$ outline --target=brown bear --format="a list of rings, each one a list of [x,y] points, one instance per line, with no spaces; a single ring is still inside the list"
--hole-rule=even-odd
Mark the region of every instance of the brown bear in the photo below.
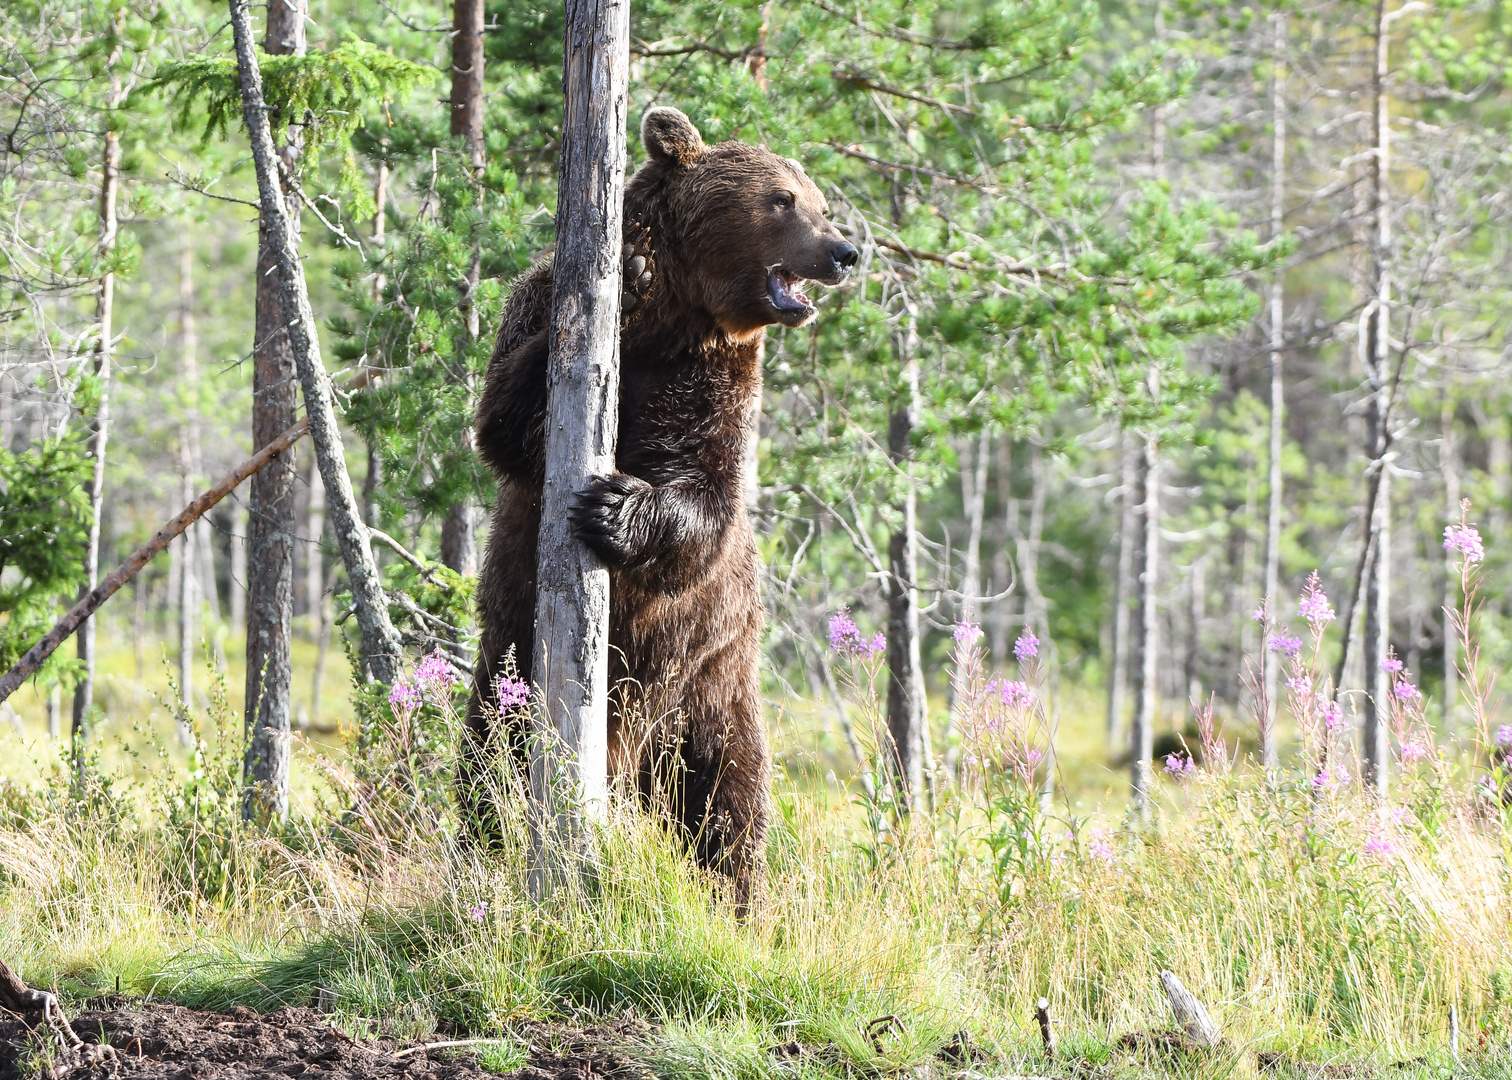
[[[703,864],[734,878],[737,907],[746,908],[760,877],[768,815],[770,764],[761,711],[758,670],[763,612],[758,590],[758,558],[745,504],[746,439],[760,399],[765,326],[802,326],[816,314],[801,281],[840,284],[858,260],[857,250],[828,222],[826,200],[799,165],[758,146],[732,141],[709,147],[683,112],[662,106],[646,112],[640,133],[648,160],[628,182],[624,196],[626,301],[621,326],[619,428],[615,470],[578,494],[571,516],[576,532],[611,568],[610,772],[631,781],[644,802],[663,806]],[[484,841],[498,839],[480,771],[501,743],[493,724],[496,683],[511,647],[522,679],[531,679],[537,539],[542,491],[551,267],[548,259],[511,287],[476,419],[476,447],[498,478],[498,492],[478,595],[482,634],[460,783],[464,808]],[[503,732],[517,764],[523,759],[523,731]]]

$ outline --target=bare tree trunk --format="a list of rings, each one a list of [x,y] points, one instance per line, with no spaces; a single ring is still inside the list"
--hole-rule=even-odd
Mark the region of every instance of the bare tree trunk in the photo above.
[[[970,472],[967,468],[967,455],[962,455],[961,482],[963,503],[968,521],[968,533],[961,590],[962,596],[958,619],[964,622],[976,622],[981,589],[981,544],[984,524],[988,462],[991,451],[991,432],[985,426],[979,435]],[[956,753],[951,741],[955,727],[957,706],[952,683],[950,703],[943,738],[946,776],[954,778]]]
[[[552,889],[585,843],[583,817],[601,817],[607,797],[607,735],[609,574],[597,557],[572,534],[567,513],[572,497],[594,476],[612,473],[618,418],[619,311],[629,52],[629,5],[627,0],[568,0],[565,11],[564,106],[548,382],[548,416],[538,560],[534,673],[539,689],[538,725],[530,748],[531,894],[539,898]]]
[[[88,492],[92,512],[84,556],[84,583],[79,594],[82,599],[94,586],[98,578],[105,464],[109,431],[109,396],[113,342],[114,274],[109,272],[102,275],[98,286],[96,318],[97,326],[92,369],[100,384],[98,405],[90,426],[87,451],[93,463]],[[80,780],[84,779],[84,748],[89,736],[90,712],[93,702],[96,656],[94,619],[89,619],[79,630],[76,645],[82,673],[75,688],[72,712],[72,739],[75,774]],[[117,199],[121,151],[119,133],[111,127],[104,134],[99,205],[99,250],[106,257],[116,248],[118,230]],[[122,98],[122,82],[115,68],[121,56],[120,36],[124,11],[116,15],[117,42],[106,65],[110,72],[110,89],[107,96],[107,110],[115,110]]]
[[[1270,334],[1270,396],[1269,495],[1264,596],[1266,613],[1273,619],[1278,614],[1280,544],[1282,540],[1284,400],[1283,364],[1284,354],[1284,294],[1283,271],[1278,268],[1270,284],[1269,310]],[[1284,226],[1286,112],[1285,89],[1287,46],[1287,23],[1284,11],[1272,15],[1274,27],[1274,71],[1272,81],[1272,172],[1271,243],[1279,242]],[[1264,769],[1274,771],[1279,765],[1275,734],[1280,656],[1269,652],[1263,658],[1266,715],[1260,718],[1260,755]]]
[[[1485,433],[1487,452],[1487,470],[1491,486],[1491,502],[1488,508],[1487,519],[1490,532],[1496,536],[1505,536],[1508,530],[1509,501],[1512,497],[1512,420],[1509,420],[1505,398],[1497,396],[1489,417],[1477,416],[1477,424]]]
[[[1008,543],[1013,531],[1016,512],[1012,498],[1012,439],[1005,433],[998,439],[996,468],[997,474],[996,484],[1000,515],[994,530],[997,536],[993,558],[993,594],[1007,592],[1012,582],[1012,569],[1008,553]],[[1010,619],[1009,598],[1005,596],[995,602],[990,621],[990,639],[993,664],[1000,667],[1007,662]]]
[[[193,676],[195,613],[198,604],[195,542],[195,528],[186,531],[175,545],[175,556],[179,563],[177,607],[178,611],[178,674],[180,698],[183,706],[177,718],[178,735],[181,745],[187,748],[193,745],[192,711],[194,707]],[[186,505],[194,499],[195,491],[189,425],[186,421],[180,431],[180,500]]]
[[[1141,818],[1148,819],[1151,810],[1153,737],[1158,691],[1158,588],[1160,509],[1160,464],[1157,444],[1152,436],[1144,440],[1140,515],[1142,530],[1142,571],[1140,577],[1141,634],[1140,639],[1141,674],[1131,737],[1131,775],[1133,803]]]
[[[246,748],[244,816],[250,819],[262,815],[280,818],[286,813],[291,721],[293,584],[295,553],[297,466],[293,455],[284,455],[253,477],[250,495],[248,550],[245,711]],[[254,450],[261,448],[291,426],[297,418],[297,372],[288,325],[293,314],[284,307],[282,286],[277,270],[278,251],[277,234],[284,224],[265,213],[260,215],[256,290],[252,420]],[[269,0],[264,50],[273,55],[303,55],[306,45],[304,0]],[[290,169],[296,167],[301,149],[300,129],[290,127],[283,154]],[[291,207],[291,227],[297,230],[299,218],[297,207]]]
[[[248,532],[249,524],[246,514],[237,506],[230,515],[229,556],[228,624],[233,628],[244,626],[247,615]]]
[[[1444,676],[1443,695],[1443,715],[1446,729],[1451,732],[1459,701],[1457,659],[1457,641],[1450,622],[1449,613],[1458,609],[1459,572],[1453,560],[1446,551],[1444,560],[1443,623],[1443,659]],[[1454,426],[1455,408],[1455,389],[1452,379],[1445,388],[1441,411],[1440,470],[1445,492],[1445,521],[1450,524],[1459,522],[1461,490]]]
[[[454,0],[452,45],[451,134],[464,137],[467,144],[481,209],[481,175],[485,163],[483,78],[485,59],[483,38],[485,15],[485,0]],[[470,498],[464,498],[451,507],[443,523],[441,539],[441,562],[459,573],[471,575],[477,571],[476,533],[479,514]],[[476,298],[481,279],[481,236],[475,236],[462,301],[469,343],[480,337],[479,313]],[[463,439],[471,440],[471,427],[464,431]],[[471,380],[469,375],[468,390],[471,398]]]
[[[1390,272],[1391,219],[1389,200],[1389,25],[1388,0],[1378,0],[1377,10],[1375,71],[1372,83],[1375,146],[1371,164],[1372,206],[1375,230],[1373,245],[1374,294],[1367,346],[1367,375],[1372,396],[1367,411],[1370,458],[1378,489],[1369,529],[1374,539],[1373,565],[1365,594],[1365,620],[1363,650],[1366,686],[1362,758],[1365,782],[1379,795],[1384,796],[1387,786],[1388,754],[1386,704],[1391,688],[1390,675],[1382,669],[1389,645],[1391,557],[1390,469],[1389,464],[1391,393],[1389,372],[1391,283]]]
[[[388,612],[365,526],[358,515],[330,393],[329,378],[324,369],[298,251],[297,209],[287,205],[278,175],[278,163],[262,95],[261,78],[253,45],[247,0],[231,0],[231,13],[245,118],[258,179],[260,218],[272,243],[283,294],[289,336],[325,489],[334,536],[342,553],[361,635],[361,660],[364,678],[388,685],[400,675],[402,649]],[[282,729],[256,729],[248,753],[248,787],[243,813],[253,817],[282,816],[287,810],[288,684],[283,685]]]
[[[926,765],[924,745],[925,695],[921,666],[917,593],[917,550],[916,491],[910,481],[899,508],[903,522],[890,538],[889,551],[887,662],[889,670],[887,712],[894,780],[901,807],[912,809],[924,790]],[[920,406],[919,401],[916,331],[910,309],[900,343],[904,383],[903,400],[890,417],[888,437],[889,454],[900,469],[908,471],[912,453],[911,439]]]
[[[1139,543],[1137,498],[1139,449],[1131,435],[1125,431],[1120,438],[1120,526],[1113,606],[1111,659],[1108,674],[1108,703],[1105,734],[1109,748],[1120,745],[1126,707],[1131,646],[1131,599],[1136,549]]]
[[[309,476],[306,539],[306,569],[304,587],[306,612],[309,620],[309,632],[312,639],[319,637],[326,578],[322,546],[325,523],[325,493],[319,470],[318,460],[312,456]]]

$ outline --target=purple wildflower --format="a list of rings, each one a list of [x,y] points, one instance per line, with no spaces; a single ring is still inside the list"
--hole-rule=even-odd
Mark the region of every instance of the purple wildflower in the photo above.
[[[1172,753],[1167,755],[1165,762],[1164,771],[1180,779],[1195,772],[1196,766],[1190,757],[1179,753]]]
[[[433,653],[425,658],[415,669],[415,682],[422,691],[432,692],[439,698],[445,698],[460,681],[460,677],[451,663],[437,647]]]
[[[1480,563],[1484,558],[1484,547],[1482,539],[1475,526],[1468,524],[1458,524],[1445,527],[1443,546],[1446,551],[1459,551],[1467,564]]]
[[[1326,624],[1335,618],[1335,614],[1323,589],[1318,575],[1315,570],[1309,577],[1306,591],[1299,601],[1299,614],[1316,628]]]
[[[521,679],[501,675],[496,681],[495,686],[499,710],[505,711],[522,707],[529,701],[531,691],[529,683]]]
[[[1404,680],[1396,681],[1393,691],[1398,700],[1404,702],[1413,701],[1421,698],[1421,693],[1417,687],[1411,683]]]
[[[1033,692],[1025,682],[1014,680],[990,680],[986,688],[987,693],[996,695],[1003,705],[1013,708],[1025,706],[1033,701]]]
[[[1294,657],[1299,653],[1302,647],[1302,641],[1300,637],[1292,636],[1282,633],[1275,636],[1271,639],[1269,647],[1272,652],[1287,657]]]
[[[847,609],[843,609],[831,617],[829,624],[829,642],[833,650],[839,653],[855,656],[872,656],[884,649],[886,644],[885,636],[879,632],[870,639],[865,639]]]
[[[419,687],[414,684],[401,679],[393,684],[388,700],[396,713],[408,714],[414,711],[422,702],[422,695]]]
[[[1429,756],[1429,749],[1421,743],[1416,741],[1410,741],[1402,744],[1400,751],[1401,761],[1405,764],[1410,764]]]
[[[1311,682],[1309,678],[1305,676],[1287,678],[1286,687],[1291,691],[1299,693],[1305,693],[1311,690]]]
[[[1090,856],[1110,865],[1116,861],[1116,853],[1111,845],[1106,839],[1104,830],[1100,828],[1094,828],[1091,832],[1092,838],[1087,847],[1087,851]]]
[[[1402,671],[1404,666],[1402,661],[1394,656],[1391,656],[1382,662],[1381,667],[1382,670],[1389,673],[1394,673]]]
[[[1499,727],[1496,742],[1498,746],[1512,747],[1512,724],[1504,724]]]
[[[1397,854],[1397,849],[1390,839],[1378,834],[1374,834],[1367,838],[1364,848],[1366,854],[1380,856],[1387,859]]]
[[[1014,647],[1014,653],[1018,660],[1022,662],[1038,656],[1039,640],[1032,629],[1025,628],[1016,641]]]
[[[1343,726],[1344,720],[1342,706],[1337,702],[1326,696],[1319,694],[1319,715],[1323,721],[1325,730],[1331,733]]]
[[[1250,617],[1255,621],[1264,624],[1268,619],[1268,615],[1265,604],[1262,604],[1252,612]]]
[[[954,640],[958,643],[968,645],[973,644],[982,637],[983,632],[979,624],[966,621],[958,621],[955,626],[954,633]]]
[[[488,901],[481,901],[477,904],[468,908],[468,917],[474,921],[478,922],[482,922],[486,919],[489,906]]]
[[[831,617],[829,623],[829,643],[835,652],[849,652],[862,641],[859,629],[847,609],[842,609]]]

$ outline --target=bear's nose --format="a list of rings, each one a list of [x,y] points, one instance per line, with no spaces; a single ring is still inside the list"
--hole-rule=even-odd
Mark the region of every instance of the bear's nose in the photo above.
[[[859,251],[851,244],[847,242],[842,242],[831,248],[830,257],[834,265],[837,276],[842,276],[849,273],[859,261]]]

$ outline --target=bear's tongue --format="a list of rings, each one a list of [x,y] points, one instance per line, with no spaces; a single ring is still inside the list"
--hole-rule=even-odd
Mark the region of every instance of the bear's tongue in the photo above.
[[[807,295],[794,287],[800,279],[783,274],[780,270],[774,269],[769,274],[769,295],[773,304],[778,310],[789,311],[806,311],[811,305]]]

